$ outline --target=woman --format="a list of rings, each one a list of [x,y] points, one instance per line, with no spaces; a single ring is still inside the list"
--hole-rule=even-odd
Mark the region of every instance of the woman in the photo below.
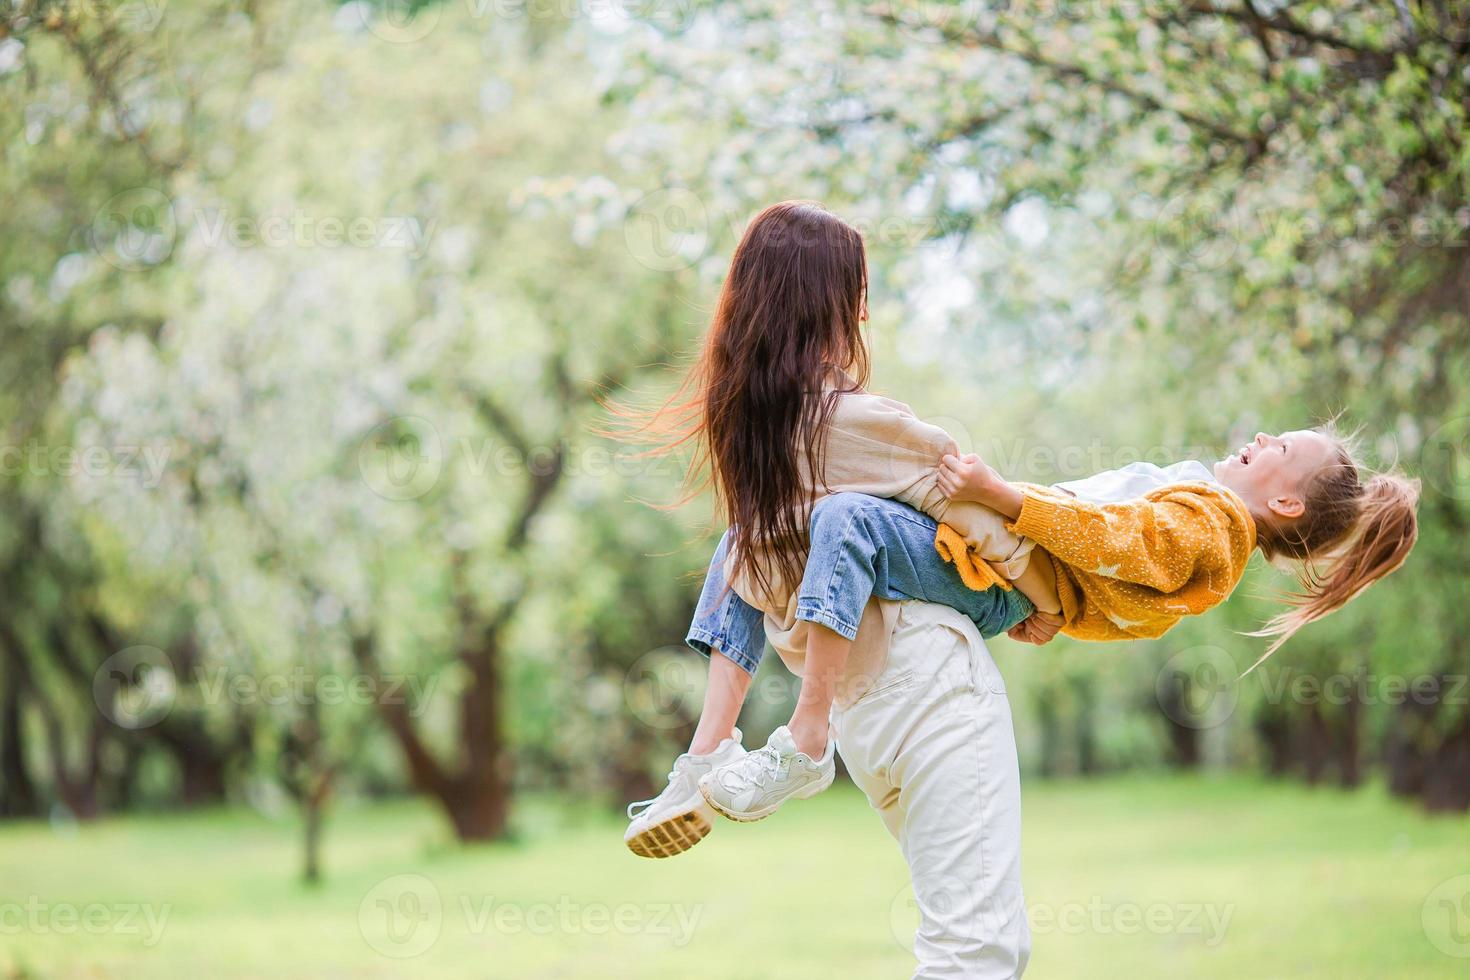
[[[1033,610],[1021,591],[1057,608],[1047,563],[996,553],[992,542],[1008,536],[996,514],[976,505],[949,501],[938,487],[937,459],[958,449],[944,431],[918,420],[904,405],[863,391],[869,360],[860,325],[866,319],[867,267],[861,234],[815,203],[786,201],[763,210],[748,227],[734,255],[701,357],[676,396],[633,428],[667,450],[694,441],[696,490],[709,483],[731,527],[729,577],[735,592],[766,615],[768,640],[803,683],[784,756],[804,774],[799,792],[820,792],[833,778],[834,726],[849,770],[899,841],[909,863],[922,922],[916,944],[921,976],[1013,977],[1023,969],[1028,947],[1019,877],[1019,774],[1004,687],[972,622],[942,605],[868,601],[852,642],[800,608],[795,594],[808,554],[808,518],[817,499],[846,490],[900,500],[955,528],[978,554],[1003,562],[1012,557],[1034,571],[1016,578],[1017,589],[985,592],[995,630],[1012,627]],[[669,786],[635,822],[657,831],[645,841],[633,827],[629,835],[651,850],[668,846],[657,836],[677,833],[696,840],[709,831],[705,810],[687,805],[702,775],[744,753],[732,732],[751,674],[715,649],[699,732],[672,772]],[[686,809],[668,821],[671,806]]]
[[[924,917],[918,945],[923,975],[1014,975],[1026,957],[1015,846],[1019,833],[1014,750],[1004,692],[975,627],[992,634],[1022,619],[1031,607],[1006,581],[1011,580],[1043,609],[1020,628],[1021,638],[1044,642],[1059,628],[1087,640],[1150,638],[1228,598],[1254,550],[1297,567],[1303,588],[1262,633],[1277,637],[1267,655],[1301,627],[1329,615],[1403,564],[1416,539],[1417,482],[1394,473],[1364,476],[1348,444],[1326,428],[1265,435],[1211,467],[1187,460],[1165,468],[1142,464],[1048,489],[1010,484],[975,457],[958,458],[947,434],[916,419],[907,407],[861,390],[867,363],[858,330],[864,310],[862,244],[854,231],[814,206],[787,203],[761,213],[739,246],[701,362],[679,398],[653,419],[653,429],[699,440],[732,527],[713,562],[689,642],[711,656],[711,685],[691,750],[677,761],[665,791],[633,818],[625,839],[633,852],[652,857],[681,853],[708,834],[710,808],[737,820],[761,819],[786,800],[814,795],[830,784],[833,770],[829,712],[851,773],[903,845]],[[759,653],[761,619],[769,640],[804,681],[796,712],[763,749],[746,754],[733,727]],[[931,600],[952,609],[872,600]],[[961,570],[944,567],[936,543]]]

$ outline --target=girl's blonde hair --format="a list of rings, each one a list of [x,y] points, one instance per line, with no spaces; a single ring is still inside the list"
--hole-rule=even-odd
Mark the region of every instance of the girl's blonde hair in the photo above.
[[[1250,635],[1276,637],[1264,655],[1251,667],[1251,671],[1284,644],[1296,631],[1338,610],[1378,580],[1400,568],[1417,540],[1417,506],[1421,483],[1398,472],[1367,473],[1357,464],[1351,437],[1340,437],[1330,424],[1317,429],[1337,444],[1337,457],[1311,477],[1303,489],[1304,513],[1293,521],[1277,523],[1263,521],[1258,524],[1258,544],[1269,561],[1288,559],[1296,561],[1301,588],[1286,597],[1292,608],[1270,619],[1262,629]]]

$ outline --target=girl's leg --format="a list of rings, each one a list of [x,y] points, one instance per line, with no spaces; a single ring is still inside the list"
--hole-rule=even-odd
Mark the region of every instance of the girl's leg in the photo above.
[[[870,501],[878,499],[843,493],[826,497],[814,506],[809,523],[809,555],[798,597],[797,618],[810,623],[800,696],[788,726],[796,749],[817,760],[825,754],[829,737],[829,718],[837,684],[842,676],[868,598],[873,594],[879,570],[886,567],[886,543],[874,539],[862,517]]]
[[[734,727],[764,647],[763,616],[725,586],[724,562],[728,547],[728,535],[712,560],[701,599],[685,642],[710,658],[709,679],[700,720],[688,751],[675,760],[665,788],[657,797],[629,805],[625,844],[634,854],[658,859],[680,854],[697,844],[710,831],[713,814],[699,790],[699,780],[715,769],[739,760],[746,754]]]
[[[699,721],[688,750],[689,754],[703,756],[714,752],[723,741],[734,737],[735,727],[753,676],[736,662],[717,650],[712,650],[710,656],[709,677]]]
[[[797,749],[816,759],[825,752],[828,735],[828,714],[864,609],[870,596],[893,599],[918,599],[950,605],[975,620],[983,635],[996,635],[1030,614],[1029,602],[1015,590],[990,589],[980,593],[966,588],[955,570],[941,559],[933,546],[937,525],[929,517],[897,501],[841,492],[817,502],[810,519],[810,552],[798,598],[797,618],[811,622],[800,699],[788,726]]]
[[[837,686],[844,672],[852,640],[825,627],[814,624],[808,631],[808,642],[799,697],[788,727],[796,750],[819,760],[826,754],[829,738],[829,717]]]
[[[760,663],[765,647],[763,614],[740,598],[728,585],[724,570],[729,548],[730,535],[728,530],[721,540],[710,563],[695,615],[686,638],[686,644],[710,659],[709,677],[699,722],[689,748],[690,755],[705,755],[715,750],[723,740],[731,738],[753,676]]]
[[[810,520],[810,553],[798,596],[797,618],[825,626],[849,640],[854,638],[869,596],[897,600],[921,600],[950,606],[974,621],[983,638],[1000,634],[1028,616],[1035,607],[1015,589],[972,590],[966,587],[954,567],[942,560],[934,546],[937,523],[926,515],[897,501],[852,493],[837,493],[816,503]]]
[[[716,770],[700,782],[705,797],[717,811],[737,821],[760,819],[790,799],[812,796],[829,786],[835,769],[827,722],[864,609],[871,595],[891,599],[923,599],[950,606],[975,621],[982,635],[995,635],[1031,614],[1030,602],[1015,589],[969,590],[933,547],[937,525],[923,514],[895,501],[842,492],[825,498],[814,507],[809,525],[810,551],[798,597],[796,618],[811,623],[800,698],[790,723],[773,733],[766,747]]]
[[[936,526],[931,519],[899,502],[858,494],[834,494],[819,501],[810,513],[810,552],[797,597],[797,619],[808,622],[807,655],[801,676],[801,694],[788,725],[774,731],[763,749],[719,768],[701,781],[700,787],[711,807],[734,820],[759,820],[789,800],[817,794],[831,784],[834,765],[828,717],[869,597],[929,599],[954,608],[979,624],[980,632],[993,636],[1029,615],[1029,602],[1014,589],[969,590],[933,547]]]

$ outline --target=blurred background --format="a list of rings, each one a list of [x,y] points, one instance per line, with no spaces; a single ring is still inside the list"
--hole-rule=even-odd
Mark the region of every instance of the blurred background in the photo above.
[[[1147,644],[993,644],[1015,712],[1026,797],[1026,884],[1038,977],[1189,976],[1453,977],[1470,967],[1470,322],[1470,5],[1458,0],[1158,0],[918,3],[655,0],[240,0],[7,0],[0,14],[0,977],[886,977],[907,975],[915,913],[899,853],[850,784],[753,827],[727,825],[677,861],[640,862],[621,847],[621,806],[657,793],[699,710],[704,664],[680,644],[719,525],[708,499],[681,500],[682,460],[649,460],[594,434],[605,397],[656,397],[701,336],[735,240],[754,211],[780,198],[817,198],[863,230],[871,256],[874,389],[909,403],[1012,478],[1054,482],[1130,462],[1215,458],[1254,435],[1335,418],[1364,432],[1370,461],[1422,477],[1421,541],[1405,569],[1238,681],[1264,644],[1250,636],[1289,581],[1260,564],[1226,606]],[[794,685],[769,657],[742,722],[751,745],[786,717]]]

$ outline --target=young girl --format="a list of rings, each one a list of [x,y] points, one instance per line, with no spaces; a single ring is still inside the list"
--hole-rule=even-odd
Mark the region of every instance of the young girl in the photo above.
[[[1007,517],[1009,529],[1036,542],[1055,565],[1066,633],[1079,639],[1108,640],[1160,636],[1185,616],[1201,613],[1227,598],[1242,575],[1241,544],[1258,546],[1268,560],[1297,563],[1303,590],[1287,598],[1293,608],[1276,616],[1257,634],[1276,637],[1252,670],[1301,628],[1333,612],[1403,564],[1417,538],[1418,481],[1391,473],[1364,476],[1348,443],[1327,426],[1272,435],[1264,433],[1212,467],[1212,479],[1167,483],[1128,501],[1100,506],[1078,499],[1074,489],[1009,484],[975,455],[942,459],[940,485],[948,497],[981,503]]]

